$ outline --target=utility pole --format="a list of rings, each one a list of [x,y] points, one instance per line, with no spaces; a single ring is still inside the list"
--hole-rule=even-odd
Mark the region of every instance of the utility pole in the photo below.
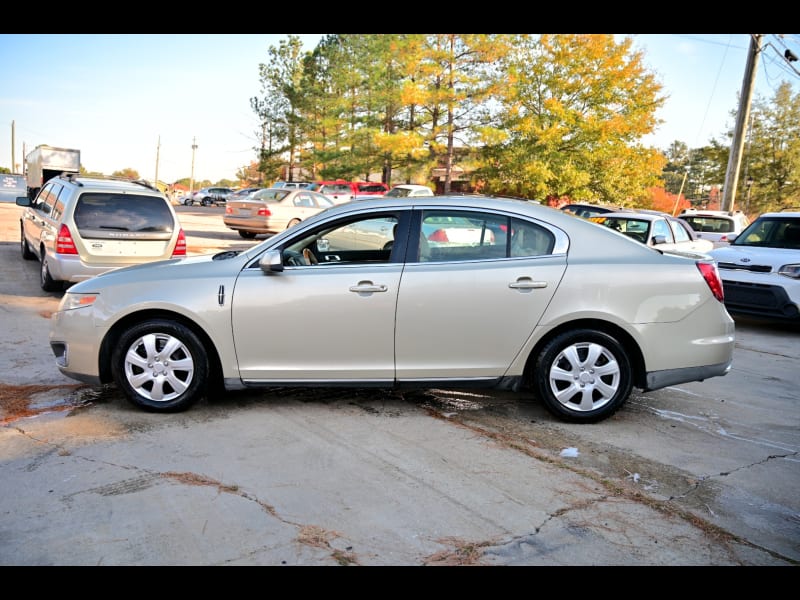
[[[157,148],[155,168],[155,185],[158,189],[158,175],[159,165],[160,143],[160,135],[159,135],[157,144]]]
[[[12,173],[16,173],[15,154],[15,122],[16,121],[12,120],[11,127],[11,169]]]
[[[731,145],[729,159],[725,177],[722,210],[732,211],[734,204],[745,139],[746,125],[748,121],[759,55],[761,50],[763,34],[751,34],[750,48],[743,81],[735,129]]]
[[[190,184],[190,196],[194,191],[194,174],[195,152],[197,148],[196,139],[197,138],[193,138],[192,151],[191,173]]]

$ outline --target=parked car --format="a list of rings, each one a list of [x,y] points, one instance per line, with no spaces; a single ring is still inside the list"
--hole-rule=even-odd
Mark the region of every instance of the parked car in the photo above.
[[[227,187],[205,187],[195,192],[186,199],[185,204],[190,206],[196,204],[207,206],[225,204],[228,195],[235,191],[231,188]]]
[[[300,222],[308,217],[334,205],[332,201],[324,195],[304,189],[284,187],[286,188],[267,188],[260,190],[241,200],[228,200],[222,222],[229,228],[237,231],[241,237],[252,240],[257,234],[275,233]]]
[[[714,247],[728,246],[730,234],[738,235],[748,226],[750,222],[746,215],[740,211],[715,211],[691,209],[684,209],[678,216],[688,223],[701,239],[706,239],[712,241]]]
[[[324,195],[330,199],[336,204],[348,202],[352,200],[358,193],[358,189],[355,183],[343,180],[335,180],[333,181],[318,181],[312,184],[308,189]]]
[[[433,191],[428,187],[423,185],[407,184],[400,184],[395,186],[384,195],[384,197],[392,198],[415,197],[427,197],[434,196]]]
[[[309,189],[313,186],[313,182],[294,182],[280,181],[280,180],[275,182],[269,187],[276,188],[290,188]]]
[[[800,322],[800,211],[763,213],[738,235],[734,234],[729,235],[730,244],[713,250],[710,254],[717,262],[723,283],[726,307],[730,313],[782,321]]]
[[[16,204],[25,208],[20,215],[20,240],[22,257],[27,260],[39,259],[40,263],[40,285],[44,291],[60,291],[66,285],[87,279],[115,268],[186,255],[186,238],[173,207],[164,194],[145,182],[122,179],[87,177],[70,174],[50,179],[35,198],[17,197]]]
[[[624,210],[621,206],[578,203],[570,203],[560,207],[561,210],[586,219],[606,213]]]
[[[260,187],[250,187],[246,188],[242,188],[238,190],[232,192],[227,196],[226,203],[230,201],[240,200],[248,197],[252,194],[266,188]]]
[[[163,261],[143,267],[116,270],[75,285],[65,293],[51,321],[50,344],[63,375],[91,384],[115,383],[131,403],[143,409],[164,412],[186,409],[212,391],[287,386],[439,388],[466,387],[529,391],[556,417],[579,423],[597,422],[617,412],[636,386],[644,392],[725,375],[731,367],[734,345],[734,322],[723,305],[722,284],[713,259],[659,253],[596,224],[544,206],[520,200],[442,196],[411,203],[403,198],[366,200],[333,206],[244,250]],[[489,237],[432,249],[423,233],[424,223],[449,217],[464,218],[488,231],[499,224],[512,236],[501,244]],[[363,246],[361,231],[374,237],[370,247]]]
[[[361,196],[380,196],[386,194],[390,188],[386,183],[380,182],[367,182],[359,181],[355,182],[356,188],[356,195]]]
[[[699,239],[688,223],[666,213],[661,213],[657,211],[619,211],[617,212],[608,212],[589,218],[590,221],[603,225],[632,238],[641,243],[663,251],[674,251],[696,253],[706,253],[713,249],[713,243],[708,240]]]

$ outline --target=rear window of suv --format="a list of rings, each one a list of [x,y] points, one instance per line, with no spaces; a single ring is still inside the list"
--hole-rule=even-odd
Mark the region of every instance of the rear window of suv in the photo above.
[[[75,207],[73,218],[79,230],[105,231],[152,232],[172,233],[175,224],[167,203],[160,197],[144,195],[87,192],[80,195]]]

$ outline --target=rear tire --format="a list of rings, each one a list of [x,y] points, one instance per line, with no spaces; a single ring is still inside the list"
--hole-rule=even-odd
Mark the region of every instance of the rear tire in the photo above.
[[[63,291],[63,283],[52,278],[49,268],[47,256],[46,252],[43,252],[40,269],[40,285],[43,290],[48,292]]]
[[[534,365],[533,382],[537,395],[550,413],[566,421],[578,423],[594,423],[610,417],[624,404],[631,392],[633,380],[631,362],[622,344],[609,334],[596,330],[583,329],[562,333],[547,344],[538,355]]]
[[[287,229],[301,222],[301,220],[295,218],[288,222],[287,227]]]
[[[112,354],[112,373],[117,386],[123,391],[130,402],[143,409],[153,412],[174,412],[186,410],[202,397],[209,382],[209,365],[206,352],[201,341],[191,329],[179,323],[164,319],[154,319],[135,325],[122,335]]]
[[[252,239],[256,237],[256,233],[249,231],[238,230],[239,236],[245,239]]]

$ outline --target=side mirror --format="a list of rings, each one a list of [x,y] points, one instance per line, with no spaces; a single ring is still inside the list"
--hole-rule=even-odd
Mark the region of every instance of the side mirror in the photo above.
[[[284,271],[284,266],[282,260],[282,254],[280,250],[268,250],[259,261],[259,266],[264,273],[269,274]]]
[[[667,240],[666,236],[662,235],[656,235],[652,237],[652,245],[656,245],[663,244],[667,242]]]
[[[24,197],[16,197],[15,201],[16,205],[25,207],[30,206],[32,202],[30,198],[26,196],[22,196]]]

